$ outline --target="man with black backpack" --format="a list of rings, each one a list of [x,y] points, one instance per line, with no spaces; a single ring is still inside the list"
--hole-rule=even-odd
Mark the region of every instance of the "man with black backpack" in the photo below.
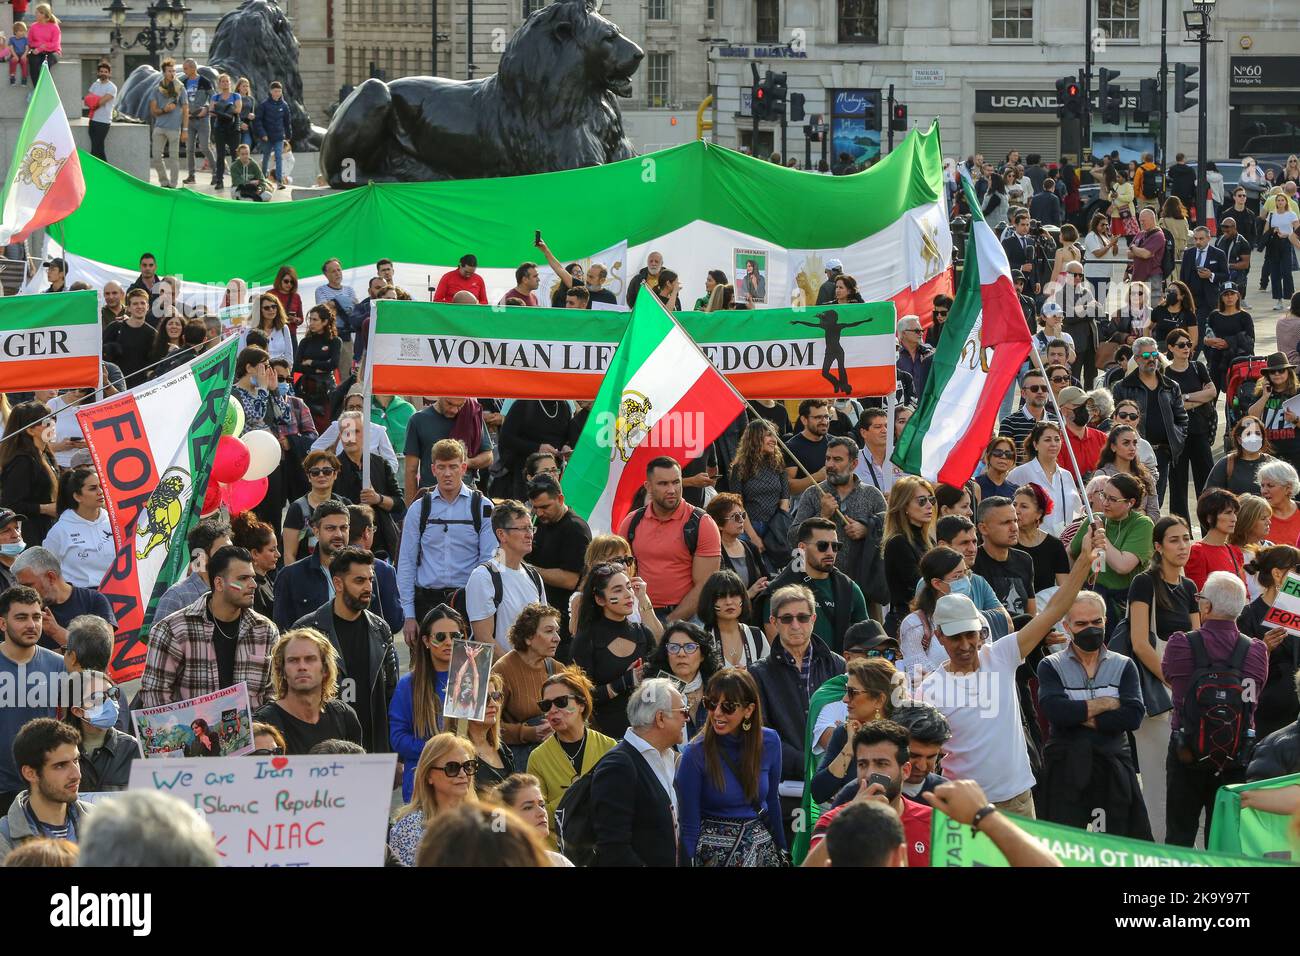
[[[405,619],[403,629],[408,645],[414,647],[418,638],[418,623],[429,610],[441,603],[451,604],[458,590],[464,587],[473,569],[492,557],[497,548],[497,540],[491,524],[492,502],[476,490],[471,490],[463,481],[468,464],[465,447],[459,440],[447,438],[436,442],[431,453],[436,489],[422,494],[410,504],[404,520],[397,570],[399,594]]]
[[[528,512],[519,501],[507,500],[495,506],[491,518],[491,527],[500,545],[500,555],[474,568],[469,577],[464,594],[465,611],[476,641],[491,643],[494,639],[503,654],[510,651],[509,631],[521,611],[531,603],[547,604],[544,582],[538,570],[523,560],[533,550],[533,528]]]
[[[1164,191],[1164,175],[1158,166],[1154,163],[1152,153],[1145,153],[1134,177],[1134,193],[1142,208],[1158,208]]]
[[[1246,589],[1240,578],[1229,572],[1211,572],[1198,597],[1202,626],[1198,631],[1172,633],[1162,663],[1163,675],[1169,684],[1174,705],[1171,715],[1171,738],[1167,761],[1166,843],[1194,847],[1202,811],[1205,815],[1205,833],[1210,831],[1216,792],[1222,786],[1244,782],[1254,742],[1255,705],[1268,675],[1268,652],[1265,643],[1242,635],[1235,624],[1247,601]],[[1155,768],[1142,768],[1146,774]]]
[[[649,596],[660,620],[689,620],[696,614],[700,592],[705,582],[721,565],[721,535],[712,517],[684,500],[681,467],[671,457],[661,456],[651,460],[647,466],[645,486],[649,504],[627,513],[617,531],[632,547],[639,573],[647,582]]]
[[[1195,197],[1197,172],[1185,162],[1185,154],[1180,152],[1175,155],[1175,163],[1170,166],[1167,173],[1167,189],[1169,194],[1176,196],[1180,199],[1186,209],[1195,210]]]

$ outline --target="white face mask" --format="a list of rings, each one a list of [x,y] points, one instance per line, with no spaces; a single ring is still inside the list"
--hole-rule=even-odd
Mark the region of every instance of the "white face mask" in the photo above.
[[[1262,448],[1263,440],[1262,436],[1256,432],[1251,432],[1242,434],[1241,441],[1242,448],[1246,451],[1252,453],[1257,452]]]

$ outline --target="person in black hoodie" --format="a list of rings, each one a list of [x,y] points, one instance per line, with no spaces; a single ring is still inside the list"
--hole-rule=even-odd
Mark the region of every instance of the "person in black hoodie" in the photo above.
[[[816,603],[811,591],[804,585],[794,584],[775,590],[770,603],[775,636],[769,656],[748,669],[759,687],[761,710],[766,725],[776,730],[782,740],[782,780],[797,781],[803,786],[805,736],[811,694],[827,680],[846,671],[845,661],[813,633],[816,620]]]
[[[23,539],[29,547],[41,545],[57,517],[55,499],[57,467],[50,446],[54,439],[55,423],[48,406],[38,401],[21,402],[12,408],[4,429],[5,442],[0,443],[0,506],[11,510],[23,518]]]

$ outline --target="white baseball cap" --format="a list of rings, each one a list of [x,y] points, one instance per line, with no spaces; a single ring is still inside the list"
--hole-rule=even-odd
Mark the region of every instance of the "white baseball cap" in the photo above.
[[[964,633],[983,630],[984,622],[977,608],[969,597],[959,594],[949,594],[938,597],[934,612],[931,616],[931,623],[937,633],[947,637],[951,637]]]
[[[831,258],[826,261],[824,271],[842,271],[843,267],[841,260],[837,258]]]

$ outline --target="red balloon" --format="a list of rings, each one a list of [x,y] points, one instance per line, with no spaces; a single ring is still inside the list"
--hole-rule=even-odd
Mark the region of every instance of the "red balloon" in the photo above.
[[[217,511],[220,507],[224,498],[225,487],[213,478],[210,477],[206,491],[201,516],[205,517]]]
[[[224,498],[231,514],[235,515],[254,508],[261,503],[268,491],[269,481],[266,476],[252,481],[241,479],[230,484],[226,488]]]
[[[219,438],[213,461],[211,477],[215,481],[227,484],[240,480],[248,469],[250,462],[250,451],[239,439],[224,435]]]

